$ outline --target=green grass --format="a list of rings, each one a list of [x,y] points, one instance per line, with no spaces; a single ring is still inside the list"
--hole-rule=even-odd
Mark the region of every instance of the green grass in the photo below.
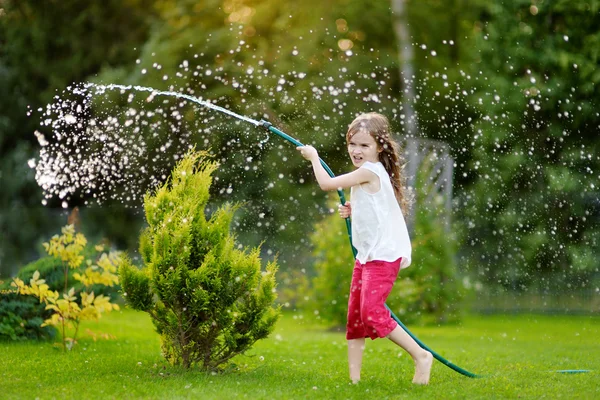
[[[164,362],[160,354],[159,342],[148,316],[127,310],[106,315],[97,323],[88,323],[83,330],[84,334],[74,350],[65,354],[53,347],[50,342],[0,343],[0,397],[4,399],[35,399],[113,399],[133,398],[166,399],[184,398],[211,399],[245,398],[252,399],[329,399],[448,398],[471,399],[510,398],[572,398],[589,399],[600,398],[600,317],[498,316],[469,316],[458,326],[414,328],[414,333],[429,346],[463,368],[486,376],[480,379],[465,378],[439,363],[434,363],[430,386],[422,387],[411,384],[413,368],[410,358],[387,340],[368,341],[361,384],[350,386],[347,376],[346,346],[344,334],[329,331],[322,326],[286,313],[270,338],[259,342],[245,355],[234,359],[239,369],[225,374],[214,375],[170,366]],[[589,374],[560,374],[552,371],[561,369],[593,369]],[[98,333],[109,333],[117,339],[93,339],[85,329]]]

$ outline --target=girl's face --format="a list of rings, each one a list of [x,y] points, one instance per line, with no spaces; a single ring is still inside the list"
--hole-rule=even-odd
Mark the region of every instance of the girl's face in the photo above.
[[[368,133],[362,130],[352,136],[348,142],[348,152],[354,166],[358,169],[365,161],[369,161],[375,163],[379,161],[378,157],[380,151],[374,138]]]

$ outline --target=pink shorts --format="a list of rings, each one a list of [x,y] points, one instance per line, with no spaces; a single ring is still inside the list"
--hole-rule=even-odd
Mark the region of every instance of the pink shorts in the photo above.
[[[348,304],[348,314],[346,334],[346,339],[349,340],[369,337],[373,339],[386,337],[399,325],[392,319],[389,310],[385,307],[385,302],[397,277],[400,268],[401,258],[397,260],[390,262],[374,260],[361,264],[357,259],[354,266]]]

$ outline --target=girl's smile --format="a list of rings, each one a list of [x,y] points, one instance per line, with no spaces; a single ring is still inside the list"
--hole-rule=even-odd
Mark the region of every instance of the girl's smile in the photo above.
[[[370,134],[363,130],[361,130],[350,138],[348,142],[348,152],[352,162],[355,167],[359,168],[365,161],[369,161],[375,163],[379,162],[379,153],[380,151],[374,138]]]

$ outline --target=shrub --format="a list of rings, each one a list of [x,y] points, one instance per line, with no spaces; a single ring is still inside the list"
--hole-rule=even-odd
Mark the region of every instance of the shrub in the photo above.
[[[406,270],[405,276],[413,279],[419,289],[417,298],[407,306],[408,314],[423,314],[424,322],[435,323],[457,322],[460,318],[459,307],[462,295],[457,278],[455,256],[455,234],[451,227],[448,212],[445,207],[443,196],[437,190],[435,181],[431,177],[436,175],[436,155],[432,154],[423,159],[416,177],[416,189],[417,201],[414,217],[414,227],[412,235],[413,258],[413,265]]]
[[[37,270],[40,274],[43,277],[51,290],[63,290],[64,286],[64,269],[63,262],[58,258],[51,256],[45,256],[26,265],[19,270],[16,277],[24,281],[29,281]],[[72,271],[70,274],[70,279],[72,276]]]
[[[296,269],[290,269],[290,270],[278,273],[278,289],[277,302],[286,308],[297,309],[304,309],[311,304],[310,299],[310,280],[305,269],[298,270]]]
[[[0,290],[0,340],[5,340],[50,339],[54,337],[56,333],[56,329],[51,326],[41,326],[44,320],[50,316],[51,312],[45,309],[45,304],[39,302],[39,300],[29,296],[22,296],[18,294],[13,290]]]
[[[140,271],[127,260],[121,266],[119,271],[126,301],[132,308],[149,313],[160,336],[163,354],[170,363],[186,367],[197,366],[204,370],[215,370],[236,355],[248,350],[256,341],[268,336],[279,316],[279,310],[272,307],[275,297],[275,274],[277,267],[275,262],[269,263],[262,274],[258,248],[248,251],[236,249],[230,226],[236,206],[224,205],[207,220],[205,210],[209,197],[209,190],[217,164],[206,160],[203,153],[189,152],[176,166],[169,181],[153,194],[145,194],[144,207],[148,227],[140,235],[140,251],[145,266]]]
[[[404,273],[406,277],[412,279],[419,289],[416,298],[407,305],[407,314],[422,314],[425,323],[441,323],[456,322],[460,319],[459,306],[462,296],[459,283],[456,277],[455,246],[454,234],[446,228],[443,221],[440,217],[441,205],[433,203],[419,207],[415,215],[414,238],[412,242],[413,246],[413,264]]]
[[[40,303],[45,303],[45,309],[52,311],[51,315],[42,322],[41,327],[49,326],[60,327],[63,349],[69,351],[76,342],[79,326],[82,320],[99,318],[103,312],[108,312],[119,307],[115,304],[110,303],[110,298],[101,294],[97,295],[92,291],[87,290],[93,285],[101,285],[112,286],[118,283],[118,278],[115,274],[118,260],[120,256],[117,252],[103,253],[94,265],[89,259],[84,263],[85,258],[82,253],[87,242],[85,236],[80,233],[76,234],[73,224],[63,227],[61,236],[55,235],[48,243],[44,243],[44,247],[49,255],[53,256],[61,261],[63,265],[63,288],[62,299],[59,295],[59,290],[53,290],[41,276],[39,270],[35,271],[27,283],[18,277],[14,278],[11,284],[16,289],[16,293],[23,295],[30,295],[38,299]],[[72,268],[72,278],[81,283],[87,289],[76,292],[75,286],[68,289],[68,283]],[[54,286],[59,280],[55,274],[51,274]],[[67,337],[67,329],[72,329],[72,337]],[[96,246],[96,251],[102,251],[102,246]],[[79,301],[75,295],[79,293]],[[56,271],[49,269],[52,273]]]

